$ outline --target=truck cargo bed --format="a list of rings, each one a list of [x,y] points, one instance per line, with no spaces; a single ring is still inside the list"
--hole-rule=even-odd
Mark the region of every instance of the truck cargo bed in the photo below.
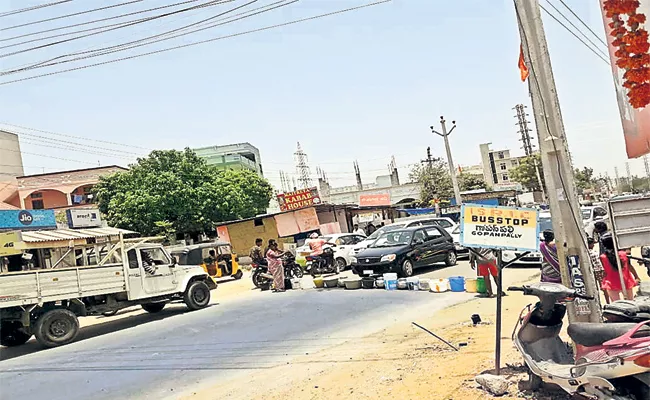
[[[25,305],[37,304],[75,298],[123,292],[126,291],[126,281],[122,264],[108,264],[101,266],[93,266],[17,272],[5,274],[0,274],[0,308]]]

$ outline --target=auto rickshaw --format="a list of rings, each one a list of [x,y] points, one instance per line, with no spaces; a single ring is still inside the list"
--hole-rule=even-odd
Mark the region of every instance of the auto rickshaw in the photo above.
[[[171,255],[175,256],[179,265],[201,265],[206,272],[214,279],[226,277],[231,277],[235,279],[242,279],[243,273],[239,266],[237,254],[232,251],[232,247],[230,243],[222,241],[215,242],[209,242],[186,246],[173,248],[170,251]]]

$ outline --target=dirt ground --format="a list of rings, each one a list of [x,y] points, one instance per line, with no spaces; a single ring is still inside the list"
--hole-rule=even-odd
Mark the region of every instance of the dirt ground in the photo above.
[[[191,394],[188,399],[197,400],[220,399],[305,399],[314,400],[339,398],[372,399],[480,399],[492,397],[476,385],[473,378],[482,372],[493,372],[494,363],[496,299],[477,298],[420,318],[415,321],[456,346],[460,351],[454,350],[439,340],[413,325],[400,324],[366,337],[355,339],[338,346],[302,356],[285,365],[249,374]],[[525,376],[521,360],[512,344],[510,336],[520,310],[532,301],[517,292],[503,298],[502,359],[502,372],[512,382],[508,394],[501,399],[529,398],[542,399],[563,399],[562,394],[550,392],[532,395],[518,391],[517,382]],[[484,323],[474,326],[470,320],[472,314],[479,314]]]

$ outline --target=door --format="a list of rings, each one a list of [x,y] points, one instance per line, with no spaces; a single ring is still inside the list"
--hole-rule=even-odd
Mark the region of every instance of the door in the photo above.
[[[138,254],[141,267],[140,272],[142,280],[142,286],[143,290],[146,295],[152,295],[168,293],[175,290],[177,282],[174,274],[172,270],[172,263],[170,258],[164,250],[160,247],[155,247],[151,248],[143,248],[139,249]]]
[[[448,235],[442,227],[435,225],[427,228],[426,232],[428,237],[427,241],[429,249],[429,256],[428,263],[431,264],[444,261],[447,254],[451,247],[451,243],[449,242]]]
[[[138,255],[136,249],[132,249],[127,252],[128,271],[129,289],[127,294],[129,300],[133,300],[141,298],[146,297],[143,286],[142,275],[142,271],[140,267],[140,263]]]
[[[355,245],[361,241],[364,237],[360,235],[346,235],[338,238],[337,240],[336,257],[341,257],[345,259],[347,265],[351,265],[351,257],[353,254],[353,249]]]
[[[427,235],[425,229],[419,229],[413,233],[412,245],[413,247],[413,254],[414,266],[417,267],[428,265],[428,259],[431,255],[430,254],[429,245],[427,242]]]

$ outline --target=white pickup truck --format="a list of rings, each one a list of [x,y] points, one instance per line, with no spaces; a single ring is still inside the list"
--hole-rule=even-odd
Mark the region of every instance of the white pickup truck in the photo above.
[[[153,313],[161,311],[167,302],[183,301],[191,311],[206,307],[210,300],[210,291],[218,286],[200,266],[179,266],[160,244],[148,243],[143,239],[130,240],[121,240],[97,265],[69,268],[47,269],[0,274],[0,343],[4,346],[15,346],[24,344],[34,335],[40,344],[49,348],[73,342],[79,330],[78,316],[100,315],[135,305],[141,305],[144,310]]]

